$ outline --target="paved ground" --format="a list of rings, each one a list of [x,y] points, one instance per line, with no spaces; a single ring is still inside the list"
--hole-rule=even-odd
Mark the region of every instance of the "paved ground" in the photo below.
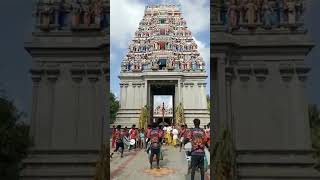
[[[142,150],[131,150],[131,152],[125,151],[124,153],[124,157],[120,159],[120,154],[116,153],[110,161],[111,173],[111,179],[114,180],[176,180],[190,180],[190,175],[187,175],[187,162],[183,152],[179,152],[179,148],[168,147],[164,147],[164,159],[160,161],[160,170],[155,168],[151,170],[149,168],[148,157],[146,152]],[[197,171],[195,179],[200,180],[199,174]],[[206,180],[210,179],[208,175],[206,175]]]

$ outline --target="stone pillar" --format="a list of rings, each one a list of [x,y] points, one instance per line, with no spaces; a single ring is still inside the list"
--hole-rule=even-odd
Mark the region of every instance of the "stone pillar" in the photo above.
[[[219,130],[224,126],[226,126],[225,122],[227,117],[226,114],[226,92],[225,83],[226,85],[225,76],[225,57],[223,56],[217,58],[217,86],[218,86],[216,98],[217,98],[217,118],[215,130],[216,133],[219,134]]]
[[[123,101],[126,103],[122,103],[125,105],[123,107],[124,109],[128,108],[128,99],[127,101],[128,88],[129,84],[127,83],[125,83],[124,86],[124,90]]]
[[[232,103],[232,93],[231,89],[233,77],[233,68],[226,66],[225,71],[226,89],[226,122],[227,126],[231,131],[232,135],[235,136],[234,130],[234,126],[232,121],[233,121]],[[235,137],[232,139],[235,140]]]
[[[138,95],[137,99],[138,97],[138,108],[142,108],[144,105],[142,103],[142,93],[141,88],[142,90],[141,85],[141,84],[140,82],[137,86],[137,91],[138,89],[137,93]]]
[[[180,80],[178,80],[177,83],[177,89],[175,93],[176,93],[177,97],[177,104],[180,104],[181,102],[181,87]]]
[[[120,83],[120,107],[123,108],[124,106],[124,100],[123,95],[124,97],[124,93],[123,90],[124,92],[124,87],[122,83]]]
[[[148,105],[147,98],[148,93],[147,90],[147,83],[145,80],[142,84],[142,90],[141,91],[143,99],[142,104],[144,105]]]
[[[31,134],[30,132],[31,138],[32,138],[34,143],[36,143],[40,140],[38,140],[39,137],[37,132],[38,130],[38,123],[37,121],[39,114],[38,106],[39,102],[39,90],[41,81],[43,77],[44,71],[40,69],[32,69],[31,71],[33,84],[32,101],[32,110],[31,119],[33,119],[33,121],[31,121],[30,130]]]
[[[75,131],[74,138],[75,146],[78,147],[79,147],[82,142],[82,141],[79,137],[79,123],[81,110],[80,109],[80,105],[81,93],[80,95],[81,89],[81,84],[82,84],[85,73],[85,70],[83,69],[73,69],[73,68],[69,71],[71,71],[71,75],[73,82],[73,86],[74,90],[73,90],[75,97],[74,121]]]

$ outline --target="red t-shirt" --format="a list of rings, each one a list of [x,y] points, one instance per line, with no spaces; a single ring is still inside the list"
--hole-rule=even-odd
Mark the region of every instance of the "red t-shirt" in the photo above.
[[[159,148],[160,147],[159,143],[160,137],[161,139],[161,134],[159,130],[157,129],[152,129],[148,132],[147,137],[150,139],[151,143],[151,147],[155,149]]]
[[[186,129],[185,128],[181,128],[179,132],[179,137],[184,137],[186,133]]]
[[[206,134],[206,140],[209,145],[210,145],[210,138],[211,140],[210,135],[210,130],[206,130],[205,132]]]
[[[135,129],[131,129],[130,134],[130,139],[136,139],[137,135],[137,130]]]
[[[188,133],[188,138],[191,142],[192,146],[192,155],[203,155],[205,154],[204,149],[205,149],[206,137],[204,130],[200,128],[192,128]]]
[[[117,142],[122,142],[123,140],[124,135],[124,131],[120,130],[116,130],[115,134],[115,138]]]
[[[188,135],[190,131],[190,129],[185,129],[185,132],[183,136],[184,138],[188,138]]]
[[[164,131],[160,129],[159,132],[159,137],[162,138],[163,138],[164,134]]]
[[[112,130],[112,138],[116,137],[115,136],[116,130],[114,127]]]
[[[147,128],[146,131],[146,133],[144,134],[148,135],[148,134],[151,130],[151,128]],[[147,138],[148,138],[148,137],[147,136]]]

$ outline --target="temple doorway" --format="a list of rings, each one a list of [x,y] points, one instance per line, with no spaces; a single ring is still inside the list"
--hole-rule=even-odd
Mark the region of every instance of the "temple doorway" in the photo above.
[[[174,116],[175,102],[175,93],[176,81],[152,81],[154,82],[149,82],[149,95],[148,95],[150,111],[151,118],[150,122],[157,122],[158,124],[167,125],[175,124]]]

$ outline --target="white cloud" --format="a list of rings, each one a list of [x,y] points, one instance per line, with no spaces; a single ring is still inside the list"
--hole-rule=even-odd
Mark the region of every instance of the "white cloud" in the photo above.
[[[210,5],[209,0],[197,0],[195,3],[195,0],[180,0],[182,12],[182,15],[186,20],[188,28],[190,29],[192,33],[196,34],[200,32],[207,31],[209,31],[210,27]]]
[[[138,0],[111,0],[110,5],[110,37],[111,45],[116,47],[117,48],[127,48],[128,46],[129,41],[131,40],[133,36],[135,31],[137,30],[139,26],[139,22],[142,20],[144,12],[145,4]]]
[[[210,65],[210,47],[207,47],[206,44],[201,41],[197,40],[194,36],[193,38],[194,40],[198,46],[198,51],[199,49],[200,54],[203,58],[205,62],[207,67]]]

